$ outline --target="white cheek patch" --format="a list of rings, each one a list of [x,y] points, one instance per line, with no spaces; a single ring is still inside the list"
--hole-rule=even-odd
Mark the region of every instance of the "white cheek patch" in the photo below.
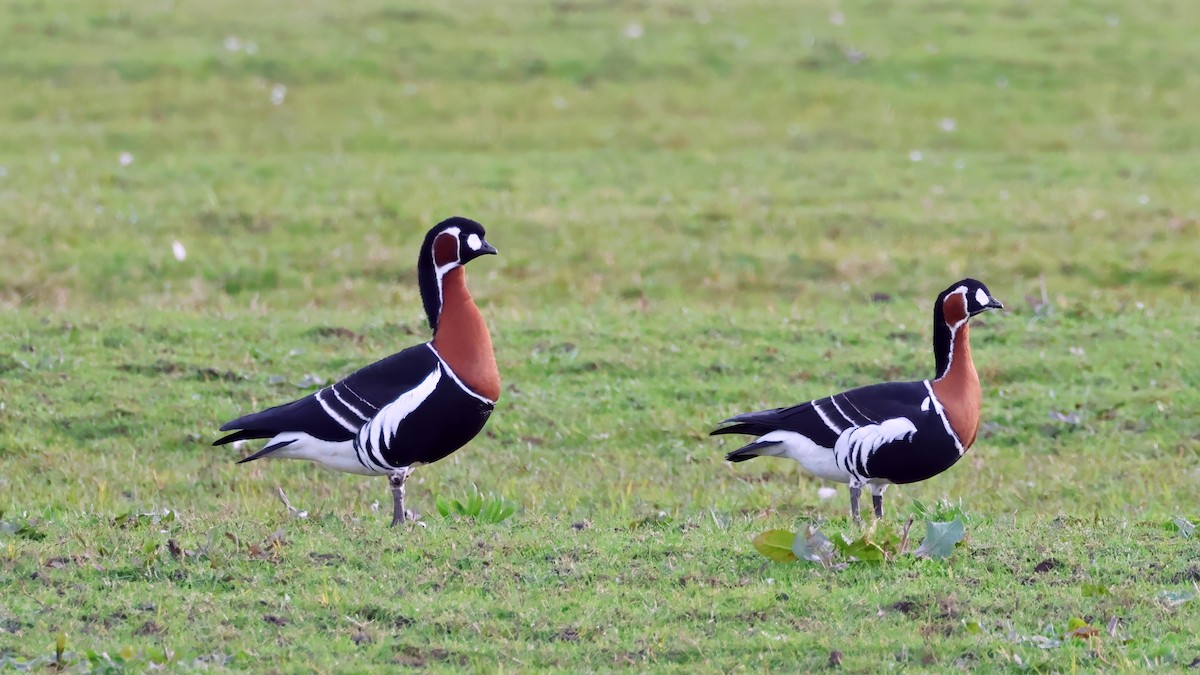
[[[467,239],[467,243],[470,248],[475,251],[479,251],[482,245],[482,241],[480,237],[476,234],[471,234]]]
[[[976,296],[976,302],[981,306],[986,306],[989,302],[989,298],[986,292],[982,289],[977,289]]]

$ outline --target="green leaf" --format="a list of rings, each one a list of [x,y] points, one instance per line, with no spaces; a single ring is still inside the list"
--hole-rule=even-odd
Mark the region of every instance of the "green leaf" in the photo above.
[[[1094,597],[1110,595],[1110,589],[1106,586],[1102,584],[1098,584],[1084,583],[1081,588],[1082,595],[1085,597]]]
[[[760,554],[776,562],[794,562],[798,559],[791,549],[796,538],[793,533],[785,530],[775,529],[763,532],[753,539],[753,544]]]
[[[1190,592],[1161,591],[1157,596],[1163,603],[1171,607],[1177,606],[1190,601],[1196,597]]]
[[[883,562],[886,558],[886,554],[880,546],[864,537],[852,541],[846,540],[844,536],[839,538],[842,542],[835,541],[839,550],[842,554],[862,562]]]
[[[29,523],[24,523],[15,529],[14,535],[33,541],[41,541],[45,539],[46,535],[31,524]]]
[[[973,620],[965,621],[965,629],[968,634],[980,634],[983,632],[982,627],[977,621]]]
[[[436,497],[435,502],[436,509],[443,518],[449,518],[451,515],[451,506],[448,500],[440,495]]]
[[[914,552],[917,557],[940,558],[947,558],[953,553],[955,546],[962,542],[965,537],[965,527],[961,519],[957,519],[947,522],[930,521],[926,523],[926,536],[923,542]]]
[[[1091,626],[1085,621],[1078,617],[1071,617],[1068,622],[1065,638],[1072,638],[1087,639],[1099,635],[1099,630]]]

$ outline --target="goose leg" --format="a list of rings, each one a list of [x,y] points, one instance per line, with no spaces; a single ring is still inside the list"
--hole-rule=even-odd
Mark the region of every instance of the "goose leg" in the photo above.
[[[861,521],[859,510],[859,501],[861,493],[861,487],[852,485],[849,489],[850,491],[850,508],[852,520],[856,523],[860,523]]]
[[[408,477],[413,471],[413,467],[403,467],[393,471],[389,476],[389,481],[392,491],[394,504],[393,517],[391,524],[393,527],[406,521],[408,513],[405,509],[404,503],[405,497],[405,482]]]
[[[883,510],[883,494],[887,487],[887,484],[878,484],[872,486],[872,496],[875,515],[876,519],[883,519],[884,515]]]

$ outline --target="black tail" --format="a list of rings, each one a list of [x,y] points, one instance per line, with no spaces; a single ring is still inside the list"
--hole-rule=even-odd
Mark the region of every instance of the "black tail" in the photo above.
[[[761,436],[777,429],[777,427],[749,422],[742,422],[713,430],[709,435],[736,434],[741,434],[757,436]]]
[[[726,455],[726,460],[733,462],[742,462],[762,455],[762,450],[779,445],[779,441],[757,441],[731,452]]]
[[[295,439],[272,444],[265,447],[252,455],[237,461],[237,463],[246,463],[260,458],[270,453],[294,443],[296,439]]]
[[[275,435],[276,432],[270,432],[261,430],[249,429],[244,429],[223,437],[213,443],[212,446],[219,446],[241,440],[245,440],[269,438]],[[225,426],[221,430],[227,430]]]

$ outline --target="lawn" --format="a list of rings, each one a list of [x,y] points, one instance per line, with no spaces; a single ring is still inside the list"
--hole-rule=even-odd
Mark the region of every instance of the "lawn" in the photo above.
[[[0,11],[0,669],[147,670],[371,671],[405,667],[445,671],[809,671],[836,664],[845,671],[1177,671],[1200,662],[1200,475],[1200,133],[1199,8],[1184,0],[1131,3],[863,0],[835,2],[262,2],[10,0]],[[935,294],[965,275],[983,280],[1008,308],[978,319],[970,336],[985,395],[981,438],[957,466],[928,482],[890,489],[888,522],[899,531],[922,503],[965,515],[968,539],[947,559],[900,558],[837,568],[767,561],[751,543],[761,531],[816,526],[830,536],[863,534],[847,520],[847,496],[784,460],[723,461],[739,439],[706,435],[732,413],[799,402],[874,381],[931,377],[930,315]],[[457,454],[413,474],[408,499],[425,523],[391,530],[386,480],[334,474],[304,462],[234,463],[255,448],[210,447],[225,420],[291,398],[428,337],[415,280],[416,251],[427,228],[450,214],[478,219],[501,254],[471,263],[468,283],[492,330],[505,391],[483,435]],[[519,511],[501,523],[439,516],[434,503],[477,490],[516,502]]]

